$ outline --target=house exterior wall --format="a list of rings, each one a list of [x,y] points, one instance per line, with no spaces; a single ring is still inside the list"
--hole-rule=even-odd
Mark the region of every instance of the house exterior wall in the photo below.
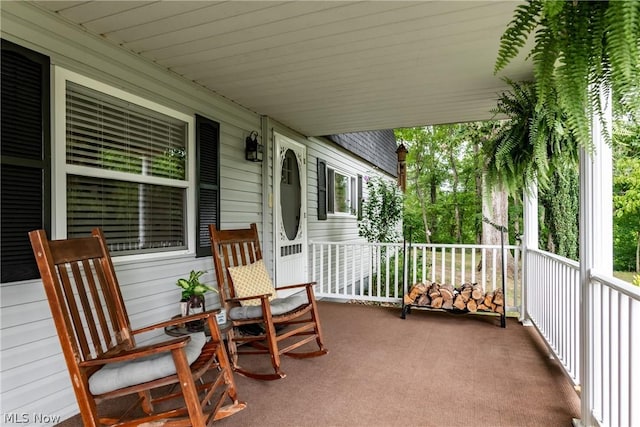
[[[395,153],[397,146],[394,131],[391,129],[348,133],[327,136],[327,138],[336,144],[356,154],[363,159],[370,162],[387,173],[393,176],[397,176],[397,157]]]
[[[322,138],[306,138],[298,133],[201,88],[105,41],[84,32],[25,2],[2,2],[2,38],[51,57],[51,64],[102,82],[191,116],[199,114],[220,123],[220,157],[221,227],[226,228],[239,228],[253,222],[258,223],[267,260],[273,259],[273,218],[268,196],[273,183],[272,164],[272,130],[282,133],[308,146],[308,223],[310,240],[358,240],[356,217],[330,217],[325,221],[317,221],[316,160],[318,155],[343,170],[364,175],[373,174],[373,166]],[[78,412],[41,280],[0,284],[0,384],[0,415],[29,413],[31,425],[37,425],[32,414],[43,414],[68,418]],[[213,264],[210,257],[197,258],[192,253],[171,257],[150,256],[143,259],[123,261],[115,257],[114,262],[122,292],[134,328],[175,315],[180,294],[174,282],[192,270],[206,270],[205,282],[214,283]],[[267,149],[264,163],[251,163],[244,160],[244,139],[253,130],[259,131]],[[193,206],[189,206],[189,215],[195,215]],[[61,213],[52,222],[61,221]],[[52,238],[61,238],[53,230]]]

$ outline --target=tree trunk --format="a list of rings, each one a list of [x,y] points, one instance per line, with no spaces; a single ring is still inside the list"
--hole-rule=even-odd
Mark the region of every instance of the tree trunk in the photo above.
[[[474,158],[476,159],[475,187],[476,189],[476,199],[477,203],[476,208],[476,244],[481,244],[482,242],[481,224],[480,217],[482,213],[483,200],[482,172],[484,169],[482,166],[482,158],[480,154],[480,146],[478,142],[474,140],[473,147]]]
[[[636,255],[636,273],[640,273],[640,232],[638,232],[637,235]]]
[[[451,151],[449,154],[449,160],[451,169],[453,176],[453,183],[452,188],[454,204],[454,232],[455,238],[457,243],[462,243],[461,228],[460,211],[460,207],[458,201],[458,193],[459,177],[456,165],[454,156]]]
[[[422,190],[423,186],[420,185],[419,178],[422,173],[422,161],[419,157],[416,162],[417,166],[413,175],[413,179],[415,186],[416,196],[419,202],[422,220],[425,232],[426,243],[431,243],[430,238],[431,232],[430,230],[427,212],[427,208],[424,191]]]
[[[426,243],[431,243],[430,238],[431,232],[429,226],[427,211],[426,207],[427,208],[423,192],[418,184],[416,178],[416,196],[419,202],[420,206],[423,224],[425,232]]]
[[[483,208],[482,245],[501,245],[501,231],[486,221],[488,221],[498,226],[508,227],[508,193],[503,187],[491,189],[490,200],[485,197],[483,200]],[[492,251],[487,251],[485,262],[488,269],[492,265],[493,261],[493,255]],[[502,252],[497,250],[496,264],[496,268],[500,269],[501,264]],[[511,271],[508,266],[514,263],[513,257],[507,251],[507,272]],[[509,240],[508,231],[504,230],[504,245],[508,245]],[[477,266],[480,271],[482,264],[482,259]]]

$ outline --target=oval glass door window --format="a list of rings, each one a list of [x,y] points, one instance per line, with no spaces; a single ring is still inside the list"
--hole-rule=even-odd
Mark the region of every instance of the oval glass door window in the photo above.
[[[280,188],[280,196],[281,216],[286,235],[289,240],[295,240],[300,224],[301,200],[300,172],[294,150],[288,149],[285,154],[282,160],[282,168]]]

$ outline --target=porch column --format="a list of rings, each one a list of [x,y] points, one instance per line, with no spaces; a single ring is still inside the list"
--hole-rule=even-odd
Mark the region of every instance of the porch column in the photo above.
[[[594,349],[602,344],[593,332],[593,307],[600,304],[599,296],[592,291],[591,274],[595,271],[603,275],[612,276],[613,270],[612,158],[611,148],[602,136],[604,131],[611,136],[611,123],[612,119],[611,98],[601,94],[601,100],[603,107],[604,125],[596,115],[592,118],[592,130],[593,152],[580,149],[580,216],[579,220],[580,246],[579,254],[580,260],[580,344],[581,404],[581,425],[588,426],[597,425],[591,414],[593,410],[595,401],[601,398],[602,385],[595,382],[599,377],[599,362],[593,359]]]
[[[538,201],[538,192],[537,183],[532,183],[529,188],[524,190],[523,200],[524,210],[523,214],[524,220],[523,235],[521,244],[522,248],[523,264],[523,283],[520,316],[520,322],[528,321],[527,294],[529,287],[533,285],[533,272],[529,267],[529,262],[528,249],[538,250],[539,234]]]

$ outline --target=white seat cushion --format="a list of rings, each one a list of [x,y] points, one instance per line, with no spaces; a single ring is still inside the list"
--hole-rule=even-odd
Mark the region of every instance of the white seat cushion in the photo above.
[[[103,394],[115,390],[151,381],[175,374],[177,373],[171,352],[155,354],[131,361],[118,362],[105,365],[98,371],[93,374],[89,379],[89,384],[90,390],[93,395]],[[199,356],[207,339],[203,332],[191,334],[191,338],[185,347],[186,356],[189,364],[193,363]]]
[[[307,292],[298,292],[298,293],[282,298],[274,299],[270,304],[272,315],[276,316],[290,312],[301,306],[308,304]],[[258,306],[249,306],[235,307],[231,308],[228,315],[231,320],[242,320],[247,319],[262,318],[262,308],[259,304]]]

